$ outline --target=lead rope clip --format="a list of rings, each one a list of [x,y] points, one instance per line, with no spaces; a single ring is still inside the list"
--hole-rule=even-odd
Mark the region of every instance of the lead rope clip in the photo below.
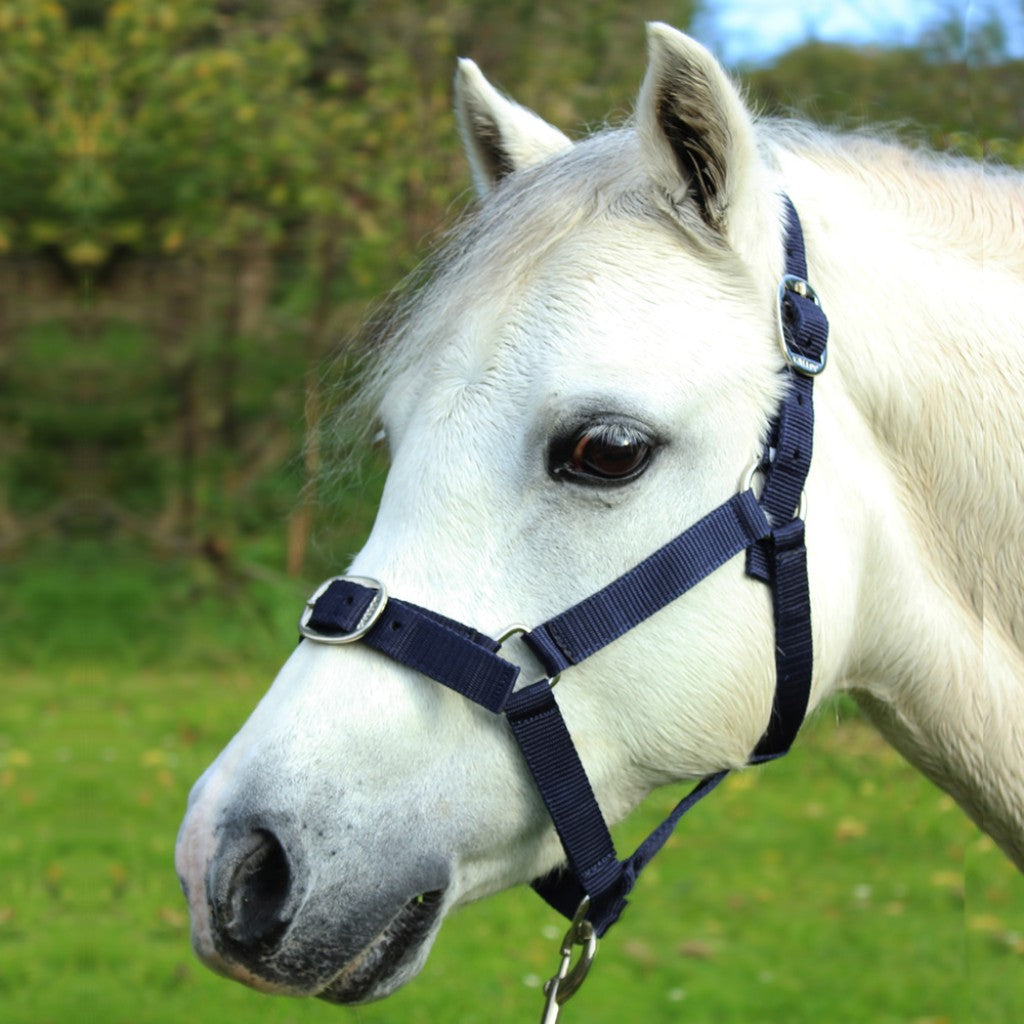
[[[557,973],[546,982],[543,989],[546,999],[541,1024],[557,1024],[562,1005],[572,997],[581,986],[589,971],[597,951],[597,939],[592,923],[585,918],[590,902],[589,896],[584,896],[562,941],[560,949],[561,960]],[[573,963],[576,946],[582,947],[578,959]]]

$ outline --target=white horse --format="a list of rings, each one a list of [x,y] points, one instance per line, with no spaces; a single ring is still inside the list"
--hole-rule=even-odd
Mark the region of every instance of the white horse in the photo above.
[[[698,44],[662,24],[650,27],[650,62],[632,123],[577,142],[498,94],[468,60],[457,71],[457,110],[481,204],[422,290],[396,318],[370,390],[393,460],[375,525],[350,571],[384,581],[390,592],[495,635],[511,622],[538,623],[605,585],[734,493],[779,401],[782,362],[773,321],[782,260],[782,193],[789,194],[804,223],[810,275],[831,321],[830,360],[816,387],[815,455],[807,483],[807,540],[814,643],[813,707],[841,690],[851,693],[882,733],[1024,867],[1024,180],[1019,174],[913,153],[892,144],[755,120],[717,62]],[[218,971],[263,989],[351,1003],[385,996],[417,973],[448,910],[544,874],[564,859],[557,835],[503,719],[360,644],[337,648],[303,641],[243,728],[193,788],[176,855],[199,956]],[[606,819],[619,820],[656,786],[744,765],[768,720],[775,681],[768,593],[734,561],[564,677],[555,692]]]

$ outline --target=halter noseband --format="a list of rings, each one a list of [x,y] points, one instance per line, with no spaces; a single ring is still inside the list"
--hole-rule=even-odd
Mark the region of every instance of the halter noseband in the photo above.
[[[505,715],[556,828],[568,860],[569,873],[558,870],[532,883],[536,891],[570,920],[582,911],[600,936],[617,920],[640,871],[666,841],[681,816],[726,777],[727,769],[703,778],[631,857],[619,862],[606,824],[554,696],[553,683],[559,676],[660,610],[740,552],[746,551],[746,574],[770,586],[775,626],[776,685],[770,722],[749,760],[753,765],[787,753],[804,719],[810,690],[813,659],[802,498],[812,450],[813,427],[812,380],[825,366],[828,323],[808,282],[803,237],[796,210],[786,196],[785,274],[779,287],[780,341],[790,381],[756,469],[764,475],[763,493],[756,498],[748,476],[741,491],[606,587],[532,630],[522,630],[522,639],[543,667],[546,678],[514,690],[521,667],[500,656],[502,643],[461,623],[388,595],[379,581],[359,577],[335,577],[325,582],[311,597],[300,621],[301,636],[326,645],[360,642],[458,692],[493,713]]]

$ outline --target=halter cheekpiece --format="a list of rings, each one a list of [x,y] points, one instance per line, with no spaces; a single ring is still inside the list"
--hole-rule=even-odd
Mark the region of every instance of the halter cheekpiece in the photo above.
[[[609,832],[558,705],[553,686],[559,675],[643,622],[742,551],[746,551],[746,573],[770,587],[775,625],[776,685],[770,722],[750,757],[750,764],[774,759],[787,753],[802,723],[810,692],[813,658],[802,497],[813,448],[812,381],[825,367],[828,324],[807,276],[803,237],[797,212],[786,196],[785,274],[778,289],[779,339],[789,381],[761,456],[736,494],[632,569],[572,607],[533,629],[516,628],[498,640],[436,613],[388,595],[380,581],[359,577],[335,577],[325,582],[309,599],[299,624],[302,637],[324,644],[362,643],[456,691],[495,714],[504,714],[554,823],[568,860],[569,872],[556,871],[532,883],[535,890],[576,925],[584,916],[600,936],[618,919],[640,871],[665,842],[684,813],[726,777],[725,769],[703,779],[629,858],[619,861]],[[502,644],[517,633],[547,674],[537,682],[514,689],[521,667],[501,656]],[[759,498],[749,486],[758,470],[765,481]]]

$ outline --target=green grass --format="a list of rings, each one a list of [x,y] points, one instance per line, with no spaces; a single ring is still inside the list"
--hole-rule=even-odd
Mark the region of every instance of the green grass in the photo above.
[[[190,954],[185,909],[172,868],[173,843],[189,786],[241,723],[290,649],[300,586],[285,582],[223,588],[199,568],[80,553],[7,573],[4,583],[17,585],[0,621],[5,637],[18,625],[0,676],[0,1020],[7,1024],[88,1021],[115,1024],[242,1021],[497,1022],[538,1019],[541,981],[554,971],[564,923],[524,888],[465,909],[447,922],[423,975],[386,1002],[354,1010],[257,994],[207,972]],[[941,1021],[1016,1024],[1024,1019],[1024,880],[945,797],[908,767],[844,704],[810,722],[795,752],[781,762],[734,777],[692,813],[640,882],[630,909],[602,943],[591,978],[564,1011],[564,1021],[778,1024],[937,1024]],[[617,833],[623,850],[637,842],[679,794],[657,794]]]

